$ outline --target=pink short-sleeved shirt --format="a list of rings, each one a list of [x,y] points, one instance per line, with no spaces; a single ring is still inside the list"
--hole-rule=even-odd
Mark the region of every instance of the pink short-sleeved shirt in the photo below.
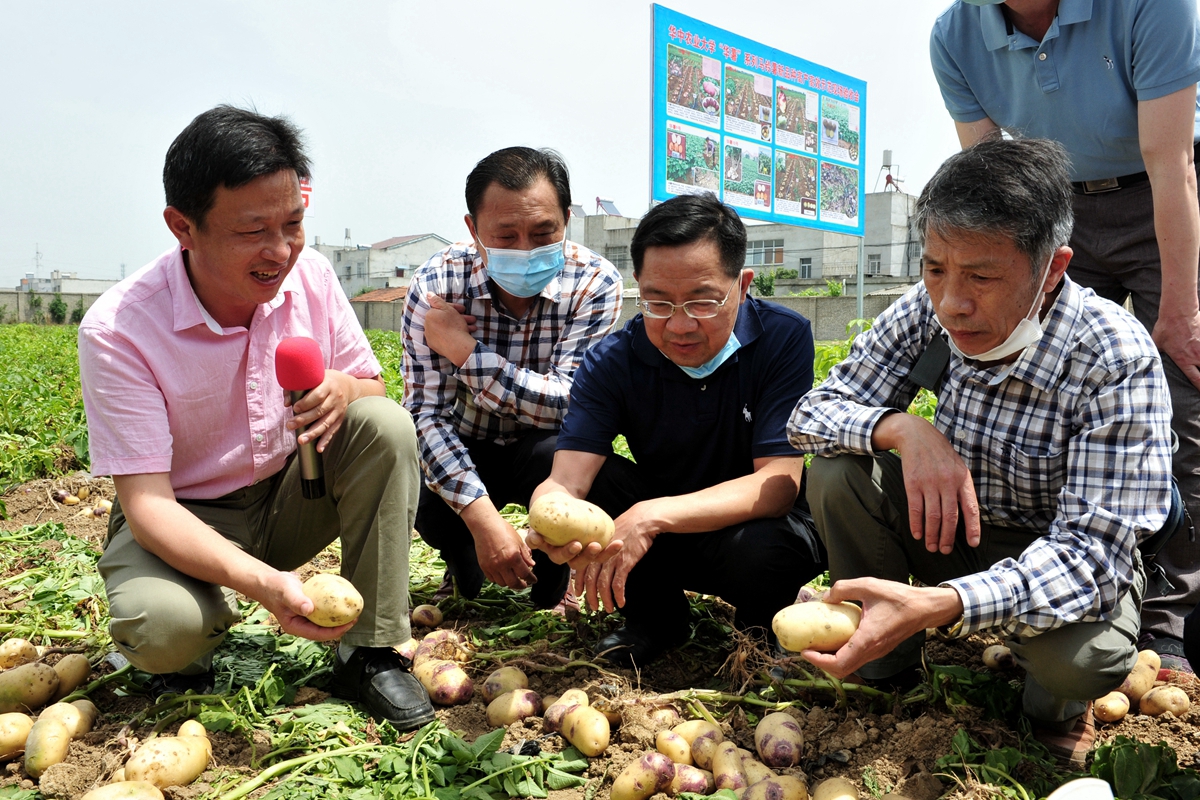
[[[105,293],[87,313],[79,329],[79,354],[93,475],[168,473],[175,493],[181,499],[214,499],[278,473],[295,447],[295,433],[285,427],[292,414],[284,405],[284,391],[276,380],[274,354],[279,341],[292,336],[309,336],[319,343],[327,367],[361,378],[375,377],[382,371],[327,259],[309,248],[304,250],[273,300],[258,307],[249,327],[222,328],[202,306],[189,281],[178,246]]]

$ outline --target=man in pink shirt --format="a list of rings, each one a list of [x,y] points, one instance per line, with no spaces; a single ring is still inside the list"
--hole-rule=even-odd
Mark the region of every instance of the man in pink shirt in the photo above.
[[[166,688],[211,683],[211,653],[238,619],[237,592],[269,609],[286,632],[318,641],[341,638],[331,687],[334,695],[363,703],[372,715],[407,731],[434,719],[430,700],[393,647],[408,639],[408,551],[420,484],[415,430],[409,413],[385,397],[380,368],[327,260],[304,247],[303,206],[298,180],[311,174],[298,130],[289,122],[222,105],[198,116],[171,144],[164,169],[167,206],[163,217],[179,245],[110,290],[90,309],[79,329],[79,352],[94,474],[112,474],[117,493],[100,567],[113,617],[109,630],[118,650],[138,668],[164,677]],[[336,628],[321,628],[304,617],[314,608],[293,572],[340,536],[343,574],[364,595],[364,609],[357,622]],[[289,409],[275,374],[275,350],[280,341],[296,335],[316,340],[325,364],[324,380]],[[322,498],[304,499],[294,429],[304,426],[301,443],[315,441],[324,463],[327,491]]]

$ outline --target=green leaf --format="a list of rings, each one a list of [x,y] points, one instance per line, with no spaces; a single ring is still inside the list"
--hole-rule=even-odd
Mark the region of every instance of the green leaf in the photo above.
[[[453,787],[441,787],[432,790],[433,796],[439,800],[460,800],[464,797],[463,793],[460,789]],[[475,797],[479,797],[471,792],[470,796]],[[490,799],[490,795],[485,795]]]
[[[1113,785],[1115,796],[1122,798],[1132,798],[1137,794],[1141,793],[1143,786],[1144,771],[1143,764],[1137,749],[1131,746],[1117,746],[1115,750],[1113,760]]]
[[[472,752],[475,758],[480,760],[492,754],[497,752],[506,732],[506,728],[500,728],[496,730],[478,737],[471,747]]]
[[[525,778],[516,784],[516,795],[523,797],[547,798],[548,794],[546,790],[531,778]]]
[[[587,782],[583,777],[568,774],[553,767],[547,767],[546,784],[551,790],[561,790],[583,785]]]

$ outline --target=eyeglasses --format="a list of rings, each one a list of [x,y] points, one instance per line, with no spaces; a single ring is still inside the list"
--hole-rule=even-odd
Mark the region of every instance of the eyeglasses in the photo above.
[[[687,301],[681,304],[675,304],[668,301],[648,300],[638,300],[637,305],[647,317],[657,319],[666,319],[672,317],[677,309],[682,309],[687,316],[694,319],[708,319],[716,317],[721,309],[729,299],[733,288],[739,284],[740,280],[735,280],[727,292],[725,298],[720,301],[704,299]]]

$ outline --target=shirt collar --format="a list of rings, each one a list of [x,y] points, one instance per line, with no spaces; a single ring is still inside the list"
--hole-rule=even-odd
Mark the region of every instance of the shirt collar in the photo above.
[[[225,335],[226,331],[203,305],[188,277],[181,247],[176,246],[166,266],[166,279],[172,302],[173,330],[177,332],[204,324],[216,335]],[[265,317],[283,304],[287,293],[303,295],[303,284],[297,272],[299,258],[283,281],[279,290],[272,300],[259,307]]]
[[[1039,47],[1041,43],[1017,31],[1010,36],[1007,23],[1000,4],[979,7],[981,29],[986,48],[990,51],[1006,48],[1014,50]],[[1056,17],[1049,28],[1045,37],[1047,41],[1058,37],[1062,26],[1084,22],[1091,19],[1093,10],[1093,0],[1061,0]]]

